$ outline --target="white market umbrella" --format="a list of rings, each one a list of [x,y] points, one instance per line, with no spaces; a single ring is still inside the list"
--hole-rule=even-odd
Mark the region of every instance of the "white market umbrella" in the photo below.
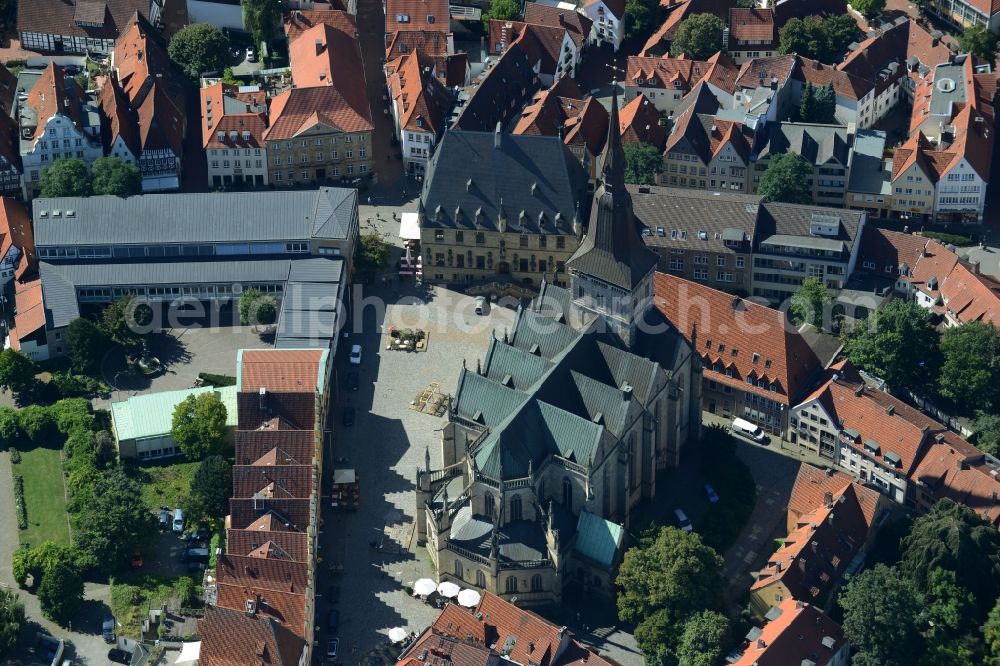
[[[465,589],[460,592],[457,599],[459,604],[464,607],[473,608],[479,604],[481,597],[480,593],[478,591],[471,589]]]
[[[424,596],[428,595],[436,591],[438,585],[431,579],[427,578],[423,578],[416,581],[413,586],[414,594]]]
[[[459,595],[460,591],[460,587],[456,584],[446,580],[438,585],[437,590],[440,595],[446,598],[453,598]]]
[[[389,630],[388,635],[390,641],[394,643],[398,643],[406,639],[408,634],[402,627],[396,627]]]

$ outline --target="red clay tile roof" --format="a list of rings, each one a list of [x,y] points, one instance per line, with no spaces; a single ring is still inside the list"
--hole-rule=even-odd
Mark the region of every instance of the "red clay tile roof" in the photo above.
[[[270,392],[301,392],[314,394],[326,370],[321,366],[324,356],[323,350],[243,350],[241,357],[242,363],[242,378],[241,391],[255,393],[263,386]],[[312,423],[303,425],[304,428],[311,428]]]
[[[207,605],[203,618],[198,621],[198,633],[202,643],[199,659],[200,666],[298,666],[306,649],[304,640],[270,618],[259,615],[250,616],[245,613],[245,607],[234,610]]]
[[[937,499],[945,498],[969,507],[1000,530],[1000,482],[992,473],[992,468],[984,463],[982,453],[953,433],[948,437],[931,445],[913,473],[912,479],[925,487]]]
[[[398,666],[423,666],[427,664],[436,664],[452,666],[490,666],[498,661],[493,652],[486,646],[481,643],[470,642],[467,637],[459,638],[428,630],[423,633],[415,643],[407,649],[407,653],[414,656],[408,657],[398,662]],[[416,658],[421,655],[425,655],[423,659]],[[462,610],[464,614],[468,615],[468,611]]]
[[[235,435],[235,458],[236,464],[250,465],[271,451],[279,450],[303,464],[312,462],[315,452],[315,435],[312,430],[238,430]]]
[[[606,139],[609,115],[606,109],[592,97],[583,98],[583,94],[570,77],[560,77],[551,87],[536,94],[531,102],[522,112],[521,116],[512,133],[533,135],[556,136],[562,131],[564,143],[569,146],[584,145],[592,158],[601,153]]]
[[[929,32],[912,20],[908,20],[885,31],[877,33],[862,41],[858,48],[848,53],[844,60],[836,68],[875,83],[879,92],[899,78],[906,75],[909,68],[906,63],[909,58],[915,57],[919,63],[929,67],[948,61],[951,53],[944,43],[932,37]],[[882,73],[891,62],[898,63],[897,75],[882,78]]]
[[[711,70],[713,63],[700,61],[695,61],[684,58],[628,56],[624,85],[663,88],[687,92]]]
[[[810,660],[818,666],[827,666],[831,663],[830,658],[843,648],[847,640],[840,626],[812,604],[798,602],[793,599],[785,599],[779,606],[781,613],[778,618],[766,623],[759,638],[745,644],[743,654],[732,666],[798,666]],[[832,639],[832,646],[828,647],[824,642],[827,638]]]
[[[264,501],[267,510],[275,512],[279,518],[289,522],[296,530],[303,531],[307,528],[310,522],[311,512],[309,499],[287,499],[277,498]],[[245,529],[260,517],[261,511],[259,507],[259,501],[248,498],[230,498],[231,525],[233,529]]]
[[[452,101],[452,95],[438,79],[433,75],[434,63],[430,57],[418,50],[391,61],[386,67],[387,81],[391,97],[395,101],[399,114],[399,124],[402,129],[436,134],[443,130],[446,116]]]
[[[447,34],[438,31],[426,30],[401,30],[393,33],[386,50],[386,57],[390,60],[398,56],[413,52],[418,49],[428,54],[435,55],[447,54],[448,46]]]
[[[872,225],[866,225],[863,231],[858,256],[857,269],[894,277],[898,274],[898,267],[904,263],[912,270],[917,264],[928,243],[928,239],[916,234],[903,233],[880,229]],[[864,268],[866,260],[874,263],[874,269]],[[892,266],[891,272],[886,273],[885,266]]]
[[[926,246],[924,254],[912,269],[910,279],[912,285],[932,298],[937,298],[940,293],[941,286],[951,273],[958,261],[957,255],[949,250],[939,242],[932,240]],[[937,286],[931,287],[932,277]]]
[[[756,591],[781,581],[793,599],[809,602],[819,601],[835,585],[836,581],[867,539],[868,529],[854,484],[848,484],[834,497],[831,505],[822,504],[799,519],[796,529],[789,533],[780,548],[770,557],[766,566],[758,572],[750,591]]]
[[[788,519],[790,523],[798,522],[803,515],[810,513],[825,503],[826,493],[831,493],[835,497],[841,495],[848,485],[853,485],[867,528],[871,529],[877,515],[879,506],[884,500],[884,496],[879,491],[865,486],[848,474],[831,469],[822,469],[807,463],[802,463],[795,479],[788,504]]]
[[[815,87],[825,87],[832,83],[837,96],[857,101],[861,99],[873,89],[874,84],[870,81],[814,60],[798,56],[798,66],[793,76],[798,80],[811,84]]]
[[[773,9],[735,7],[729,10],[728,23],[729,27],[729,50],[740,50],[744,47],[752,46],[756,50],[767,50],[768,46],[774,46],[777,42],[777,33]],[[750,42],[755,42],[751,46]]]
[[[976,273],[962,262],[958,262],[943,282],[940,291],[949,314],[963,324],[975,321],[992,324],[1000,328],[1000,283],[988,276]]]
[[[520,42],[514,42],[484,75],[483,74],[452,128],[470,131],[494,131],[498,122],[505,126],[514,116],[523,105],[538,89],[539,84],[537,75],[533,69],[534,62]]]
[[[588,37],[593,23],[591,19],[582,13],[574,10],[555,7],[535,2],[526,2],[524,9],[524,23],[564,28],[570,35],[577,47],[581,47]]]
[[[33,235],[32,223],[23,204],[11,198],[3,197],[0,201],[0,258],[6,257],[11,247],[17,247],[33,266],[37,262],[37,255]]]
[[[762,58],[755,58],[743,63],[736,80],[737,87],[752,89],[769,85],[772,79],[776,79],[779,86],[783,85],[790,77],[795,66],[797,56],[791,54]]]
[[[445,33],[450,33],[450,10],[447,0],[386,0],[384,5],[386,18],[385,33],[390,35],[398,30],[435,30]]]
[[[223,554],[218,557],[216,573],[218,583],[237,587],[241,586],[253,588],[260,591],[278,591],[303,596],[308,586],[309,566],[307,562],[296,562],[284,558],[270,559],[230,554]]]
[[[225,584],[221,575],[217,585],[217,606],[239,611],[245,611],[247,600],[255,602],[256,615],[275,620],[297,636],[305,636],[305,599],[303,594],[286,592],[279,590],[262,590],[249,584],[241,585]]]
[[[229,554],[249,556],[252,551],[261,545],[268,542],[274,543],[284,551],[293,561],[308,562],[309,534],[302,532],[274,531],[243,529],[227,529],[226,549]]]
[[[597,4],[601,2],[608,8],[612,14],[620,19],[624,17],[625,9],[625,0],[589,0],[583,4],[586,7]]]
[[[552,27],[515,21],[502,21],[491,19],[489,29],[490,53],[499,54],[515,42],[519,42],[528,54],[533,63],[539,63],[539,72],[545,74],[556,75],[560,61],[562,45],[567,32],[566,27]]]
[[[312,464],[283,465],[265,467],[237,465],[233,467],[233,498],[265,497],[270,498],[308,498],[312,491]]]
[[[22,340],[45,326],[46,318],[40,279],[35,279],[30,281],[15,283],[15,305],[16,315],[14,319],[14,330],[11,335],[12,339]]]
[[[312,10],[290,11],[285,14],[284,21],[284,29],[289,45],[305,32],[318,24],[326,24],[353,36],[357,31],[355,18],[344,10]]]
[[[168,149],[178,156],[183,155],[183,139],[186,132],[186,117],[183,107],[177,106],[176,99],[169,86],[157,79],[137,111],[140,141],[144,151]]]
[[[372,131],[373,127],[370,118],[357,112],[347,101],[336,87],[327,85],[304,88],[292,88],[276,96],[271,103],[271,125],[265,134],[265,141],[279,141],[293,138],[303,131],[319,124],[323,124],[347,133]],[[362,111],[368,110],[367,104]]]
[[[240,93],[238,87],[220,81],[215,84],[200,89],[202,130],[203,148],[258,148],[264,146],[264,138],[267,128],[267,116],[266,95],[263,91]],[[223,132],[223,139],[218,139],[218,132]],[[244,132],[249,132],[249,138],[244,139]],[[236,133],[233,139],[232,131]]]
[[[654,105],[649,102],[641,92],[630,102],[621,109],[619,119],[621,138],[623,144],[638,141],[654,146],[658,150],[662,150],[666,136],[666,129],[660,125],[659,113]]]
[[[822,368],[820,361],[802,337],[787,321],[784,312],[674,276],[657,272],[654,277],[654,304],[691,344],[703,360],[705,377],[741,391],[748,391],[786,405],[791,405],[801,393],[807,389],[811,380]],[[732,378],[726,375],[728,369],[732,370]],[[758,386],[758,380],[763,380],[764,386]],[[748,378],[753,378],[753,384],[748,384]],[[776,390],[769,391],[772,383]],[[713,369],[717,363],[720,371]]]
[[[246,531],[277,532],[299,533],[299,530],[293,525],[287,522],[280,516],[274,512],[268,511],[251,522],[244,528]]]
[[[98,100],[102,113],[102,136],[105,152],[109,153],[114,144],[119,137],[136,159],[141,152],[141,146],[138,135],[138,129],[131,113],[128,100],[117,82],[112,77],[102,77],[103,83],[98,90]]]
[[[671,0],[661,0],[660,6],[667,9],[668,13],[663,23],[650,40],[671,40],[683,20],[696,14],[709,13],[715,15],[725,23],[729,20],[729,11],[736,5],[735,0],[687,0],[683,2],[675,2]],[[650,45],[648,40],[646,47]]]
[[[37,140],[45,131],[48,120],[57,113],[68,117],[80,132],[84,131],[81,122],[81,103],[85,96],[84,92],[72,77],[67,76],[63,68],[50,62],[28,94],[26,102],[37,113],[37,124],[33,138]]]
[[[104,23],[100,27],[80,25],[76,22],[78,9],[81,4],[80,0],[20,0],[18,4],[17,17],[17,32],[31,32],[100,39],[116,39],[125,28],[129,19],[137,12],[148,12],[150,8],[149,0],[84,0],[85,5],[96,7],[100,5],[106,6],[107,11],[103,16]]]

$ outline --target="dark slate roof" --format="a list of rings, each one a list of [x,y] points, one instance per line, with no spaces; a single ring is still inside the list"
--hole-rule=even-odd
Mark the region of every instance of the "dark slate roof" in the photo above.
[[[342,239],[347,237],[356,214],[357,189],[323,187],[317,190],[266,192],[179,194],[150,194],[123,198],[107,196],[34,199],[33,210],[36,246],[95,244],[111,245],[176,243],[307,240],[313,238]]]
[[[731,232],[739,232],[747,242],[753,237],[761,196],[738,193],[718,192],[649,186],[641,188],[629,187],[633,194],[633,203],[636,216],[651,233],[642,237],[649,247],[679,248],[688,251],[702,250],[715,253],[732,253],[733,249],[725,244],[726,236],[735,238]],[[658,233],[659,227],[663,229],[663,236]]]
[[[587,175],[579,161],[558,137],[452,130],[445,134],[430,161],[421,197],[425,213],[424,228],[442,228],[497,231],[502,208],[508,220],[508,231],[568,235],[573,234],[572,222],[575,214],[585,215],[587,211]],[[456,219],[456,207],[462,209]]]
[[[774,236],[796,237],[802,240],[815,239],[821,241],[842,242],[849,253],[860,236],[861,222],[865,215],[863,211],[773,202],[761,203],[756,231],[755,246]],[[830,217],[839,219],[840,224],[837,236],[814,236],[809,232],[814,216]]]
[[[608,138],[601,185],[596,193],[587,231],[578,248],[565,265],[572,272],[584,274],[629,291],[633,290],[657,265],[657,255],[646,246],[641,237],[638,223],[634,216],[631,197],[626,188],[624,179],[625,159],[620,137],[617,95],[613,95]]]
[[[498,542],[499,557],[501,562],[538,561],[547,559],[547,547],[542,525],[537,522],[522,520],[509,522],[499,527]],[[449,542],[486,557],[490,555],[491,541],[494,524],[488,517],[472,514],[471,506],[467,504],[454,517],[449,538]]]
[[[596,333],[584,332],[528,309],[521,309],[506,342],[492,340],[481,373],[462,371],[453,407],[458,416],[480,423],[491,430],[471,453],[479,472],[495,479],[525,478],[531,464],[537,469],[552,454],[588,466],[602,445],[619,437],[637,419],[667,375],[660,365],[622,349]]]
[[[824,165],[832,161],[844,166],[848,164],[850,145],[846,126],[783,122],[768,123],[761,145],[755,146],[753,152],[758,158],[791,152],[799,154],[814,166]]]

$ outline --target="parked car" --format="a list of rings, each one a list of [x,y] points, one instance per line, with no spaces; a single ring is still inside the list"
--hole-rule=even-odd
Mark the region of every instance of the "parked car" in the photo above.
[[[184,550],[181,554],[180,561],[189,562],[208,562],[209,558],[209,550],[206,548],[196,548],[192,547]]]
[[[349,391],[358,391],[360,382],[359,377],[359,372],[351,372],[347,373],[346,388]]]
[[[106,611],[105,612],[102,623],[102,637],[106,643],[114,643],[116,639],[116,622],[114,617]]]
[[[173,517],[172,528],[173,532],[178,534],[183,533],[184,529],[184,517],[182,509],[176,508],[174,511]]]
[[[161,531],[165,531],[170,528],[170,511],[169,507],[161,506],[159,514],[159,528]]]
[[[719,497],[713,487],[709,484],[705,484],[704,488],[709,502],[713,504],[719,502]]]
[[[351,347],[350,356],[350,364],[355,365],[360,365],[362,358],[362,347],[360,344],[356,344]]]
[[[335,638],[328,641],[327,646],[326,656],[328,660],[334,660],[337,658],[339,643],[339,639]]]
[[[339,611],[335,609],[331,609],[328,613],[327,622],[327,629],[332,632],[336,632],[339,627]]]
[[[138,548],[132,549],[131,558],[131,564],[132,568],[141,568],[143,565],[143,560],[141,552]]]
[[[729,428],[731,433],[739,435],[758,443],[766,443],[767,437],[762,428],[750,422],[740,418],[735,418]]]
[[[200,542],[209,541],[213,536],[211,531],[205,530],[193,530],[184,535],[184,540],[188,542]]]
[[[355,421],[356,411],[353,406],[346,406],[343,412],[342,421],[342,425],[345,427],[352,427]]]
[[[693,527],[690,521],[684,512],[680,509],[675,509],[674,513],[678,523],[678,526],[684,531],[693,531]]]
[[[478,315],[485,315],[489,313],[490,309],[490,305],[488,300],[483,296],[477,296],[475,300],[475,313]]]
[[[256,63],[258,60],[256,49],[252,47],[248,47],[246,51],[246,57],[248,62],[252,63]]]
[[[123,664],[127,666],[131,663],[131,654],[124,650],[117,648],[112,648],[106,657],[112,662]]]

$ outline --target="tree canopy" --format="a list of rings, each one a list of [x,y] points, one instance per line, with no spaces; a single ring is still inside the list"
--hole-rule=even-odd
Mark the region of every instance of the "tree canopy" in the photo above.
[[[689,59],[703,61],[723,49],[723,44],[725,25],[719,17],[711,13],[693,14],[682,21],[674,36],[671,45],[671,53],[675,56],[685,55]]]
[[[940,344],[942,362],[938,380],[940,393],[958,405],[964,406],[962,412],[968,412],[973,405],[989,412],[1000,412],[1000,330],[992,324],[976,321],[960,326],[946,329],[941,337]]]
[[[995,62],[998,50],[998,37],[987,25],[978,24],[970,27],[966,27],[959,35],[958,40],[960,52],[965,53],[970,53],[992,65]]]
[[[972,424],[972,428],[975,434],[974,439],[975,445],[982,451],[990,454],[996,456],[1000,455],[1000,414],[990,414],[980,410],[977,414],[976,418]]]
[[[816,88],[811,83],[807,83],[800,101],[799,112],[799,118],[803,122],[826,124],[834,123],[836,119],[835,113],[836,109],[836,94],[831,82],[828,86]]]
[[[94,195],[110,195],[124,197],[141,194],[142,190],[142,177],[138,168],[132,163],[113,156],[105,156],[96,160],[91,168],[91,175],[92,191]]]
[[[790,312],[794,324],[798,325],[804,322],[809,323],[819,329],[823,329],[827,306],[831,303],[832,298],[823,282],[819,278],[809,277],[804,280],[802,285],[795,291],[791,299]]]
[[[837,60],[847,49],[857,36],[858,28],[853,18],[848,13],[824,18],[816,15],[790,18],[779,31],[779,52],[783,54],[794,53],[804,57],[827,63]]]
[[[171,435],[187,458],[191,460],[200,460],[221,451],[226,430],[227,410],[216,392],[206,392],[196,395],[190,395],[175,407],[172,418]]]
[[[850,0],[849,4],[866,18],[873,18],[883,11],[886,5],[886,0]]]
[[[812,204],[812,195],[808,181],[813,175],[811,166],[805,159],[796,153],[783,153],[771,157],[758,185],[758,194],[768,201],[803,204]]]
[[[879,563],[852,579],[840,594],[839,603],[843,611],[843,627],[856,649],[852,663],[856,666],[907,666],[914,663],[918,645],[918,621],[919,596],[911,583],[900,575],[896,569]]]
[[[721,608],[723,587],[722,572],[722,559],[715,550],[703,544],[699,535],[672,527],[663,527],[645,535],[638,544],[625,553],[616,581],[619,588],[617,600],[619,617],[624,621],[637,623],[635,637],[641,649],[648,654],[655,654],[665,648],[671,652],[676,650],[687,618],[704,610],[716,610]],[[692,636],[691,646],[698,644]]]
[[[638,141],[634,141],[624,145],[623,150],[626,162],[625,175],[625,181],[632,184],[649,185],[655,184],[657,175],[663,171],[662,155],[654,146]]]
[[[519,20],[521,13],[521,6],[519,0],[492,0],[488,10],[483,12],[482,17],[485,27],[488,33],[490,20],[493,19],[502,21]]]
[[[225,35],[214,25],[203,23],[194,23],[183,28],[174,35],[168,46],[169,57],[190,77],[196,79],[203,73],[213,71],[221,71],[229,60],[229,42]]]
[[[387,266],[389,257],[389,246],[376,234],[362,234],[356,247],[356,263],[360,269],[372,271],[378,270]]]
[[[70,323],[65,334],[65,340],[67,347],[67,353],[71,361],[74,371],[86,374],[91,374],[97,372],[104,355],[110,345],[110,339],[92,320],[84,318],[77,318]]]
[[[155,517],[149,510],[142,497],[142,486],[121,468],[115,468],[101,476],[93,485],[88,500],[78,513],[74,514],[75,540],[77,546],[103,571],[109,572],[124,564],[133,548],[144,546],[155,532]]]
[[[19,394],[27,392],[33,388],[36,382],[35,377],[37,366],[32,360],[22,353],[8,347],[0,353],[0,388]]]
[[[688,666],[714,666],[723,662],[723,658],[728,646],[729,630],[729,620],[722,614],[712,611],[704,611],[693,616],[685,622],[684,627],[677,650],[678,663]]]
[[[242,325],[269,325],[275,322],[277,315],[277,307],[274,297],[269,294],[265,294],[256,288],[250,288],[243,291],[240,297],[238,308]]]
[[[226,514],[229,508],[229,499],[232,494],[232,466],[224,457],[217,455],[211,455],[202,460],[192,479],[191,488],[191,494],[199,497],[206,513],[209,517],[220,518]]]
[[[927,377],[935,377],[938,365],[938,335],[931,322],[929,312],[914,302],[901,299],[894,299],[868,317],[842,333],[844,351],[853,364],[884,379],[894,389],[905,387],[919,387],[924,385]]]
[[[49,619],[58,623],[63,626],[74,617],[82,605],[84,590],[84,582],[78,570],[74,567],[68,564],[60,562],[51,566],[44,571],[41,582],[37,591],[37,595],[43,615]]]
[[[281,26],[282,13],[285,9],[285,4],[283,0],[241,0],[244,21],[244,25],[251,36],[255,47],[259,48],[262,42],[269,44],[274,40]]]
[[[102,310],[99,321],[99,327],[109,338],[125,347],[135,347],[142,341],[142,331],[150,323],[152,312],[147,304],[139,302],[132,293],[125,297],[112,302]]]
[[[644,36],[651,31],[660,14],[660,6],[658,0],[626,0],[625,9],[625,20],[624,33],[626,38],[631,38],[639,36]]]
[[[76,158],[62,158],[54,161],[53,166],[42,169],[40,185],[40,196],[45,198],[60,197],[82,197],[89,196],[92,192],[90,175],[84,162]]]
[[[0,588],[0,658],[6,655],[11,648],[16,644],[21,631],[25,625],[26,618],[23,604],[20,600],[19,595],[13,590]]]

